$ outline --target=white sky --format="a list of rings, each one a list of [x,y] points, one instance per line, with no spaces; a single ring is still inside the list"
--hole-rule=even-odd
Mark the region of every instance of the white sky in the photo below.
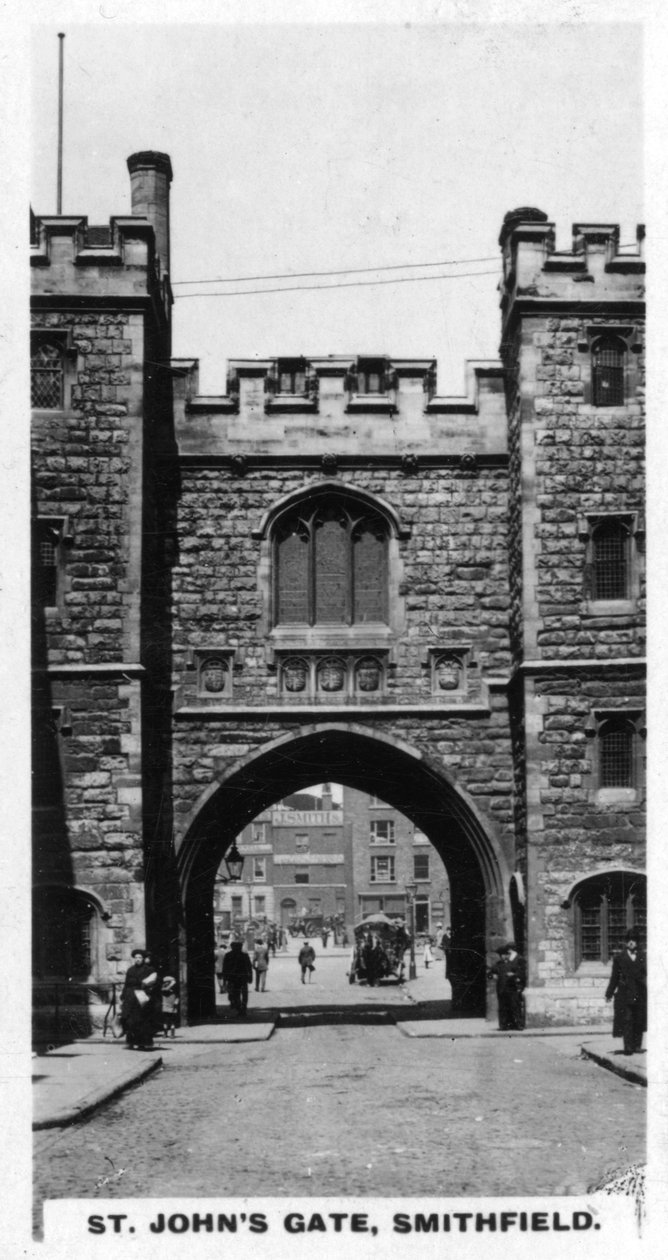
[[[642,221],[642,26],[629,23],[463,23],[442,18],[437,21],[266,23],[247,22],[129,24],[105,13],[131,13],[126,4],[89,5],[94,26],[47,16],[32,28],[32,206],[37,213],[54,213],[56,193],[58,29],[66,31],[63,211],[101,222],[130,210],[127,155],[144,147],[167,151],[172,158],[172,280],[178,281],[491,257],[491,261],[442,270],[493,271],[488,276],[424,282],[233,297],[179,298],[174,311],[174,354],[201,358],[201,392],[223,392],[227,358],[277,355],[379,352],[397,356],[438,357],[440,392],[463,392],[464,359],[497,357],[498,349],[498,235],[504,212],[519,205],[538,205],[556,222],[559,247],[569,246],[572,221],[619,222],[623,241],[634,241],[636,224]],[[330,285],[326,278],[291,282]]]

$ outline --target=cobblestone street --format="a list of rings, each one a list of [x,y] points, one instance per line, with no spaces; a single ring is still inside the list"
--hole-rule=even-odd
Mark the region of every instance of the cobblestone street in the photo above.
[[[166,1044],[163,1069],[81,1125],[35,1135],[36,1214],[44,1198],[72,1197],[273,1196],[328,1195],[427,1196],[582,1193],[608,1169],[644,1160],[645,1091],[580,1058],[576,1037],[565,1036],[412,1040],[395,1027],[346,1025],[281,1029],[263,1043],[213,1046]]]

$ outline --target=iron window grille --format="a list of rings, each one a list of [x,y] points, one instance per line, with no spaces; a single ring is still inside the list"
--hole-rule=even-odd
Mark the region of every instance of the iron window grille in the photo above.
[[[631,788],[635,785],[634,762],[634,728],[628,721],[616,719],[610,719],[603,724],[599,731],[599,784],[601,788]]]
[[[612,600],[628,598],[629,545],[629,531],[620,520],[609,520],[599,524],[592,530],[592,598],[596,600]]]
[[[594,343],[592,350],[592,393],[594,406],[617,406],[624,404],[624,377],[625,345],[616,337],[602,337]]]

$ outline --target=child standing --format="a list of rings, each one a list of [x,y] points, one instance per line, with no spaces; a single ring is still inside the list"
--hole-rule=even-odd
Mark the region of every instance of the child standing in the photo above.
[[[163,978],[161,993],[161,1004],[162,1026],[164,1035],[174,1037],[179,1004],[179,1000],[176,990],[176,980],[168,975]]]
[[[431,945],[431,941],[429,937],[426,937],[424,943],[424,949],[423,954],[425,969],[428,969],[430,964],[433,960],[433,955]]]

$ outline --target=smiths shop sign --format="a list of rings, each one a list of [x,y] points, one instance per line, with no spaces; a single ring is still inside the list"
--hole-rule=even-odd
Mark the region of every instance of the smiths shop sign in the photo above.
[[[272,822],[274,826],[324,826],[341,825],[343,820],[341,811],[331,811],[313,810],[309,811],[291,810],[275,810],[272,816]]]

